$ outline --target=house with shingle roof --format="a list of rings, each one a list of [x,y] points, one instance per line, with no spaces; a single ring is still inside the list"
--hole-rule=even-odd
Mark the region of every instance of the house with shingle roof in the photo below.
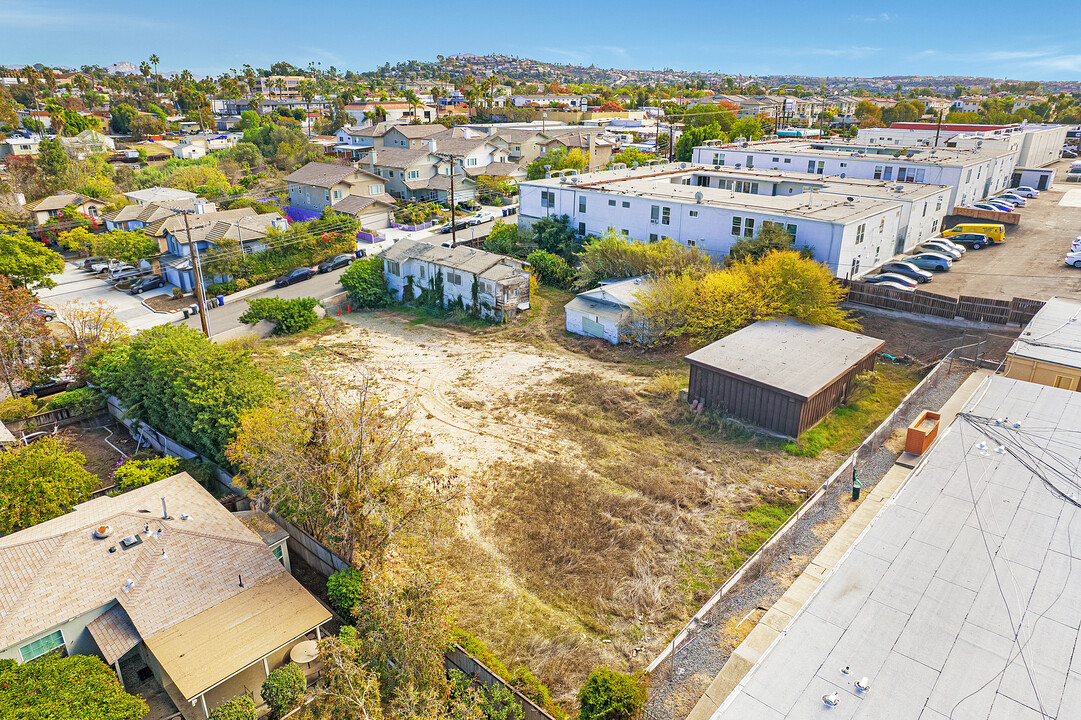
[[[529,309],[529,265],[519,259],[464,246],[446,247],[418,241],[403,239],[381,253],[387,285],[393,297],[398,300],[418,297],[422,291],[433,291],[442,286],[443,301],[448,305],[460,303],[467,309],[475,306],[478,314],[486,319],[499,321],[514,318],[518,313]]]
[[[546,153],[557,148],[567,151],[578,149],[589,158],[588,171],[595,171],[606,167],[610,162],[615,143],[602,137],[600,132],[588,133],[573,132],[561,134],[541,144]]]
[[[50,652],[99,656],[116,669],[122,684],[153,675],[186,720],[205,720],[216,706],[238,694],[253,694],[257,705],[262,704],[257,690],[269,671],[285,663],[291,647],[316,636],[332,616],[285,568],[287,551],[282,533],[256,532],[227,510],[189,474],[183,473],[114,497],[103,496],[76,506],[70,513],[0,538],[0,657],[24,663]]]
[[[103,201],[70,191],[63,191],[26,206],[36,226],[41,227],[52,218],[56,218],[67,205],[73,205],[77,211],[95,220],[100,217],[100,212],[107,204]]]
[[[348,165],[341,165],[318,162],[311,162],[283,178],[288,185],[289,204],[293,207],[316,212],[320,212],[350,195],[357,195],[382,198],[387,191],[383,179],[371,172]]]
[[[147,203],[146,205],[133,204],[108,212],[102,216],[108,231],[120,230],[131,231],[141,229],[175,216],[178,211],[195,215],[217,212],[216,204],[199,198]]]

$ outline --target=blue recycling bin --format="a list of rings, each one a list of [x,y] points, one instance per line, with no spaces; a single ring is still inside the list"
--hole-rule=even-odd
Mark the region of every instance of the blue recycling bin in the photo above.
[[[216,296],[216,298],[219,306],[220,305],[224,305],[224,295],[220,294]]]

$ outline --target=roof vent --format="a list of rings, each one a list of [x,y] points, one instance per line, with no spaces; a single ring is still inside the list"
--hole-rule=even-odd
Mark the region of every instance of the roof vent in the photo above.
[[[128,578],[122,587],[122,589],[125,593],[130,592],[134,585],[134,579]]]
[[[136,546],[142,542],[141,538],[136,535],[130,535],[125,537],[120,540],[120,544],[123,548],[127,549]]]
[[[703,192],[699,191],[695,193],[694,197],[696,201],[696,203],[701,204],[703,200]]]
[[[93,533],[94,537],[100,539],[106,538],[112,534],[113,529],[109,524],[105,524],[96,528]]]
[[[825,705],[832,707],[837,706],[839,702],[839,694],[835,691],[827,695],[822,695],[822,700]]]

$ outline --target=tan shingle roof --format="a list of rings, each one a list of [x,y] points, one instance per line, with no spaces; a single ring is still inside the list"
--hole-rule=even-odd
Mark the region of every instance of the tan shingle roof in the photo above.
[[[354,167],[318,162],[311,162],[283,178],[286,182],[325,188],[329,188],[340,182],[354,171]]]
[[[437,124],[432,124],[410,125],[405,124],[393,126],[390,130],[396,130],[407,138],[414,139],[425,138],[440,134],[447,130],[444,126]]]
[[[238,586],[238,574],[249,586],[285,571],[259,537],[237,520],[189,475],[183,473],[115,497],[100,497],[78,506],[70,513],[0,539],[0,648],[10,648],[84,613],[119,602],[143,639],[216,605],[244,590]],[[94,539],[93,530],[102,525],[110,525],[113,533],[105,539]],[[120,538],[138,536],[140,543],[124,550]],[[161,497],[165,497],[171,518],[162,520]],[[135,581],[129,591],[122,590],[128,578]],[[151,535],[142,533],[147,524]]]
[[[335,211],[352,215],[362,212],[371,206],[377,203],[387,206],[394,206],[395,202],[391,196],[385,194],[381,194],[376,196],[354,195],[349,195],[330,207]]]
[[[79,193],[69,192],[63,192],[47,197],[26,207],[28,210],[35,211],[60,210],[69,204],[78,207],[88,202],[97,203],[104,206],[105,203],[86,196]]]
[[[112,665],[122,656],[137,645],[142,639],[122,606],[118,604],[87,625],[87,630],[90,632],[108,664]]]
[[[425,148],[415,149],[387,147],[374,148],[375,158],[374,165],[378,167],[401,168],[406,168],[428,155],[429,151]]]

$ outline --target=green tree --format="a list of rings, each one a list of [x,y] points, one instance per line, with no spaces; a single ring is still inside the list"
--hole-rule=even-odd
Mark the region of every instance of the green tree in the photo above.
[[[793,237],[787,233],[781,223],[767,222],[763,223],[760,229],[754,238],[742,238],[731,246],[729,253],[725,259],[725,264],[730,266],[738,262],[759,260],[775,250],[785,250],[790,249],[793,243]]]
[[[533,273],[541,283],[560,288],[565,288],[569,286],[573,278],[573,273],[563,257],[538,249],[530,253],[526,258],[531,267]]]
[[[709,140],[726,140],[730,137],[721,125],[714,123],[705,126],[686,129],[676,142],[674,149],[674,160],[681,162],[689,162],[692,158],[694,148]]]
[[[741,137],[749,141],[758,140],[762,138],[763,132],[760,122],[754,118],[741,118],[734,122],[729,133],[729,137],[734,140]]]
[[[86,458],[81,453],[71,450],[65,440],[55,437],[45,437],[30,445],[18,445],[0,455],[0,532],[5,534],[24,529],[66,513],[75,505],[86,500],[98,482],[97,477],[84,469]]]
[[[246,693],[235,697],[220,704],[211,711],[208,720],[257,720],[257,710],[253,697]]]
[[[570,226],[570,219],[568,215],[545,217],[535,221],[530,229],[530,236],[532,240],[540,249],[553,254],[562,256],[566,259],[570,258],[578,247],[580,242],[574,230]]]
[[[365,598],[364,581],[364,575],[361,571],[354,568],[345,568],[334,573],[327,580],[326,586],[328,599],[332,607],[344,618],[351,622],[353,621],[353,608]]]
[[[127,460],[113,471],[112,476],[119,492],[126,492],[156,482],[174,475],[178,470],[180,462],[179,457],[165,456],[158,458],[136,459],[132,458]]]
[[[70,166],[70,161],[66,151],[59,138],[47,138],[39,144],[38,165],[46,176],[58,184],[66,175]]]
[[[119,103],[110,107],[110,112],[113,131],[121,135],[129,134],[132,121],[138,116],[138,112],[134,107],[127,103]]]
[[[130,339],[91,354],[84,363],[88,374],[106,393],[117,396],[135,417],[150,424],[179,442],[221,464],[225,463],[224,449],[232,437],[242,414],[273,398],[278,393],[272,379],[253,363],[247,353],[212,343],[200,333],[185,326],[159,326],[140,332]]]
[[[288,663],[270,672],[261,686],[261,696],[270,709],[272,718],[281,718],[297,707],[306,689],[306,678],[303,670],[296,663]]]
[[[491,229],[488,236],[482,244],[482,249],[489,252],[512,256],[516,255],[519,249],[519,237],[516,225],[505,223],[498,219]]]
[[[264,319],[275,324],[274,334],[282,335],[296,334],[311,327],[318,319],[314,309],[320,303],[312,297],[289,299],[274,297],[247,299],[250,308],[240,316],[239,321],[246,324],[254,324]]]
[[[8,278],[0,276],[0,373],[12,397],[16,395],[15,383],[29,383],[39,373],[38,361],[50,343],[54,341],[43,317],[35,312],[36,298],[28,288],[14,286]]]
[[[644,165],[649,161],[657,159],[656,156],[646,153],[635,147],[630,147],[613,155],[611,159],[611,163],[622,163],[632,168],[637,162],[639,166]]]
[[[145,701],[124,691],[114,670],[97,657],[82,655],[63,657],[55,653],[28,663],[18,664],[11,661],[0,661],[0,717],[24,720],[50,720],[54,718],[68,720],[139,720],[149,711]]]
[[[97,234],[94,238],[93,248],[96,254],[125,261],[134,265],[145,259],[161,253],[157,240],[141,231],[127,231],[115,230],[109,232]]]
[[[648,243],[630,239],[611,229],[602,236],[588,240],[577,255],[578,267],[575,286],[581,289],[593,288],[600,281],[610,279],[622,279],[643,276],[659,276],[679,274],[687,272],[700,275],[714,267],[709,256],[697,248],[688,248],[669,238],[662,238],[656,242]]]
[[[63,258],[57,253],[31,237],[22,229],[0,225],[0,274],[6,277],[16,286],[32,288],[55,288],[55,283],[49,276],[63,271],[64,265]]]
[[[596,667],[590,674],[586,682],[579,691],[580,720],[634,720],[639,716],[647,698],[646,690],[640,682],[631,676],[602,667]]]
[[[379,255],[355,260],[350,266],[340,277],[339,282],[349,293],[350,300],[360,308],[370,308],[381,307],[391,301],[384,274],[384,260]]]
[[[543,179],[548,171],[552,172],[567,169],[575,169],[582,173],[589,168],[589,158],[578,148],[573,148],[568,151],[561,146],[557,146],[532,161],[527,167],[527,180]]]

